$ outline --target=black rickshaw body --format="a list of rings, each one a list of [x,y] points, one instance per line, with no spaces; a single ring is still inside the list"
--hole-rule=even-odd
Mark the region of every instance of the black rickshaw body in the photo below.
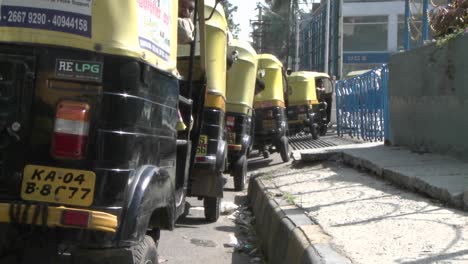
[[[123,263],[133,263],[132,248],[140,245],[150,230],[173,229],[175,221],[184,210],[187,177],[177,178],[179,163],[184,164],[184,159],[178,159],[176,122],[179,100],[179,84],[176,68],[177,5],[168,3],[160,8],[161,16],[159,27],[148,27],[145,20],[159,20],[152,11],[156,2],[84,1],[78,3],[33,3],[29,1],[3,1],[0,5],[2,15],[17,14],[9,19],[0,21],[0,208],[1,249],[0,264],[10,254],[18,254],[27,263],[32,259],[37,263],[43,263],[41,257],[27,253],[37,245],[36,240],[47,239],[47,248],[67,248],[77,257],[87,249],[94,249],[92,258],[86,258],[86,263],[101,263],[103,256],[113,257]],[[22,238],[25,245],[19,250],[15,247]],[[165,32],[165,36],[154,34],[156,30]],[[45,249],[36,251],[42,254],[50,253]],[[48,258],[44,263],[53,263]]]
[[[194,55],[191,62],[190,54],[188,45],[179,45],[178,64],[179,70],[183,78],[181,88],[181,94],[189,93],[194,100],[194,111],[192,117],[185,117],[186,123],[193,122],[190,128],[192,147],[189,174],[188,196],[197,197],[204,200],[206,219],[214,223],[219,217],[220,203],[223,196],[224,179],[222,174],[226,167],[228,148],[226,138],[226,85],[227,63],[227,23],[222,5],[214,0],[199,1],[199,19],[196,24],[197,33],[195,43]]]
[[[254,99],[255,118],[254,141],[254,148],[264,153],[264,157],[267,157],[269,152],[281,152],[283,161],[289,160],[289,149],[287,137],[288,135],[288,128],[284,96],[284,78],[282,64],[275,56],[268,54],[260,54],[258,57],[258,74],[265,83],[265,89],[256,95]]]
[[[291,134],[303,132],[310,132],[314,138],[318,138],[318,136],[326,133],[329,121],[328,113],[331,106],[331,101],[327,100],[331,96],[333,89],[331,79],[328,74],[318,72],[301,71],[294,72],[287,77],[288,89],[288,105],[287,110],[289,130]]]
[[[250,148],[253,143],[252,126],[253,100],[255,93],[257,61],[257,54],[249,43],[241,40],[234,39],[229,44],[228,49],[228,53],[236,58],[231,68],[229,69],[227,79],[226,125],[228,148],[228,171],[234,178],[234,186],[236,190],[243,190],[245,186],[247,169],[247,156]]]

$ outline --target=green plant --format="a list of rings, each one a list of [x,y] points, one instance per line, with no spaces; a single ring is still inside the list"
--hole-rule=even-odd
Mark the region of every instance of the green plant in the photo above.
[[[454,32],[450,34],[445,35],[445,36],[440,38],[436,40],[436,46],[440,48],[441,47],[446,46],[450,41],[458,36],[463,35],[465,31],[465,29],[459,29]]]
[[[271,181],[273,178],[274,177],[270,174],[266,174],[264,177],[266,180]]]
[[[296,197],[293,197],[295,196],[290,193],[286,192],[283,195],[284,199],[290,204],[295,204],[295,201]]]

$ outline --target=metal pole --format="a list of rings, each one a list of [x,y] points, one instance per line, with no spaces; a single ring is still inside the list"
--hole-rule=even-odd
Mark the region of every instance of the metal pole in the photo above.
[[[326,21],[325,36],[325,40],[324,59],[324,72],[329,73],[329,51],[330,39],[329,41],[330,35],[330,7],[331,1],[329,0],[327,0],[326,13]]]
[[[296,16],[295,21],[295,46],[296,44],[295,49],[295,62],[294,71],[298,71],[299,69],[299,44],[300,40],[299,35],[299,22]]]
[[[409,0],[405,0],[405,22],[404,47],[407,52],[410,48],[410,36],[409,27],[410,11],[410,7]]]
[[[422,13],[423,18],[423,22],[422,41],[423,46],[424,44],[424,43],[429,37],[428,17],[429,0],[423,0],[423,15]]]
[[[286,59],[286,68],[290,68],[291,67],[290,58],[290,51],[291,33],[291,22],[292,4],[293,0],[289,0],[288,13],[287,27],[288,29],[287,36]]]
[[[260,30],[258,40],[258,52],[261,53],[262,53],[262,45],[263,31],[264,27],[263,29],[262,7],[260,3],[258,3],[257,6],[259,11],[258,18]]]
[[[340,0],[339,7],[339,31],[338,35],[340,39],[339,42],[339,52],[338,56],[339,56],[338,68],[337,79],[340,79],[342,75],[343,71],[343,36],[344,38],[343,29],[343,0]]]

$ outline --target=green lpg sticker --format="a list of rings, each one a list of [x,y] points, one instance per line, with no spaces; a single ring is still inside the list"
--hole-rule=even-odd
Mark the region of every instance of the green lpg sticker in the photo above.
[[[56,59],[55,73],[56,77],[66,79],[85,81],[89,81],[102,82],[102,77],[103,65],[101,62],[85,61],[74,60],[62,59]]]

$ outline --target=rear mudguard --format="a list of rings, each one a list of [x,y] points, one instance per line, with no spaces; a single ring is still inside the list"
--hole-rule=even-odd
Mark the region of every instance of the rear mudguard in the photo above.
[[[214,168],[206,167],[203,168],[199,167],[193,167],[193,175],[196,175],[196,178],[192,180],[190,191],[190,196],[209,197],[223,197],[223,193],[224,181],[222,172],[224,172],[226,163],[227,155],[227,144],[225,140],[219,140],[216,156],[216,160]]]
[[[224,172],[225,168],[226,161],[227,155],[227,142],[224,140],[219,140],[218,149],[217,148],[216,159],[216,164],[215,171],[218,172]]]
[[[126,246],[131,245],[133,241],[138,241],[146,234],[152,214],[158,209],[166,210],[166,214],[162,214],[168,218],[159,220],[161,222],[168,222],[165,224],[173,228],[175,221],[175,189],[169,173],[162,169],[152,166],[143,166],[130,178],[128,191],[126,195],[125,207],[122,213],[120,225],[117,235],[117,239],[122,244],[119,246]]]

